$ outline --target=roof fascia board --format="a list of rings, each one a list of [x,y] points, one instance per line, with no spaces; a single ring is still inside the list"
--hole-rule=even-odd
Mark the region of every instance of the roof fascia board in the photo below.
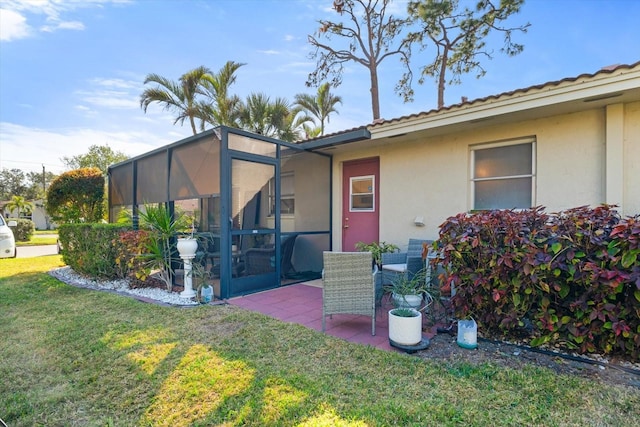
[[[297,144],[297,146],[306,150],[313,150],[330,147],[363,140],[371,138],[371,133],[365,126],[354,130],[345,132],[324,138],[320,138],[312,141]]]
[[[551,87],[544,87],[525,93],[517,93],[513,95],[485,101],[475,105],[466,105],[455,109],[397,121],[370,126],[372,140],[393,136],[398,134],[447,126],[479,120],[484,120],[505,114],[550,106],[567,102],[599,97],[640,87],[640,67],[632,70],[625,70],[616,76],[606,75],[600,78],[596,77]]]

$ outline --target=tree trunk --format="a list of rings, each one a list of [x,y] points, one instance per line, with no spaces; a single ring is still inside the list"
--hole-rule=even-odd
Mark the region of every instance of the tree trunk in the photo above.
[[[373,119],[374,121],[380,118],[379,90],[378,83],[377,67],[373,63],[369,65],[371,86],[370,88],[372,105]]]
[[[441,67],[440,65],[440,70],[438,78],[438,99],[437,104],[439,110],[444,106],[444,95],[446,79],[446,75],[448,56],[448,49],[445,48],[443,53]]]
[[[195,125],[195,121],[193,117],[194,116],[189,116],[189,118],[193,133],[195,136],[197,133],[196,127]]]

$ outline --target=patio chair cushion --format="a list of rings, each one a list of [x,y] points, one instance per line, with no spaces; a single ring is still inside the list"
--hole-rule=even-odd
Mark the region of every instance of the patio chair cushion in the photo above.
[[[407,264],[405,263],[401,263],[397,264],[384,264],[382,269],[386,270],[399,273],[403,273],[405,272],[407,268]]]
[[[424,262],[422,262],[422,257],[423,243],[430,244],[434,242],[431,240],[410,238],[409,240],[406,252],[383,253],[381,257],[382,267],[382,278],[383,284],[390,284],[398,274],[405,274],[408,270],[407,265],[409,262],[414,270],[417,265],[419,269],[424,267]],[[419,263],[422,263],[422,267],[419,267]]]

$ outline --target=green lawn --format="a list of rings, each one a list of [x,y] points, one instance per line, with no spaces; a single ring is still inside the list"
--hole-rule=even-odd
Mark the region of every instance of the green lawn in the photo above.
[[[0,416],[10,427],[39,425],[152,426],[272,426],[525,426],[640,425],[640,391],[630,388],[614,387],[576,377],[559,376],[543,368],[508,370],[489,364],[478,367],[440,363],[357,345],[296,325],[288,324],[232,306],[199,306],[191,309],[161,307],[109,293],[76,288],[57,281],[44,272],[62,263],[59,255],[35,258],[0,260]]]
[[[25,246],[48,245],[55,245],[57,242],[57,230],[35,230],[31,238],[28,242],[16,241],[16,246]]]
[[[54,230],[35,230],[34,233],[35,235],[42,234],[58,234],[58,230],[56,229]]]

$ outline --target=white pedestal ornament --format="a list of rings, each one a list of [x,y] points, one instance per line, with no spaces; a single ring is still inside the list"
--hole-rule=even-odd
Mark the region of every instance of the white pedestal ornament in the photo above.
[[[178,238],[177,247],[180,257],[184,263],[184,290],[180,293],[180,297],[185,298],[192,298],[196,296],[196,294],[193,288],[192,275],[192,261],[195,257],[197,246],[197,240],[193,238]]]

